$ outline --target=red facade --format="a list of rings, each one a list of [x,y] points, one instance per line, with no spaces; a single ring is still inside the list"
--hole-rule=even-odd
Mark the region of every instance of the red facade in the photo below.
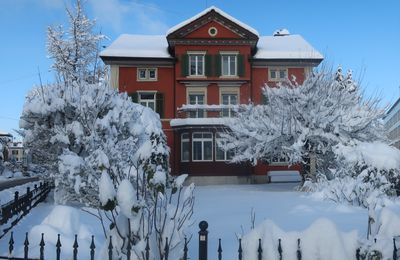
[[[159,113],[171,152],[171,166],[172,174],[187,173],[194,176],[242,176],[265,175],[271,170],[288,169],[283,162],[270,165],[260,165],[253,167],[249,163],[229,164],[229,154],[218,149],[216,141],[219,132],[225,128],[223,119],[234,115],[230,108],[250,101],[259,104],[263,102],[261,88],[267,84],[273,87],[277,82],[295,77],[298,83],[303,82],[308,72],[322,61],[322,56],[299,36],[278,35],[261,38],[255,30],[230,17],[213,6],[168,32],[166,37],[158,36],[163,43],[148,42],[151,47],[142,52],[132,53],[129,48],[136,50],[141,49],[134,44],[145,41],[138,35],[129,37],[130,45],[122,41],[128,37],[119,39],[101,54],[102,60],[113,68],[111,77],[120,91],[129,93],[135,101],[150,107]],[[313,53],[308,55],[287,50],[269,47],[268,43],[274,44],[282,41],[292,42],[300,46],[292,46],[292,50],[304,49]]]

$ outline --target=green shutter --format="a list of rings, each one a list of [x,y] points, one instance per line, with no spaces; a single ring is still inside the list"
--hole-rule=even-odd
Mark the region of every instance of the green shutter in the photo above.
[[[237,58],[238,64],[238,76],[242,77],[245,76],[245,68],[244,59],[244,55],[239,54]]]
[[[185,77],[189,75],[188,71],[189,69],[189,65],[188,60],[189,58],[187,54],[183,54],[182,56],[181,54],[181,74],[184,78]]]
[[[215,65],[215,76],[219,77],[220,75],[221,77],[221,69],[222,71],[221,64],[221,59],[222,59],[221,55],[217,54],[219,55],[215,55],[215,63],[214,61]]]
[[[213,75],[213,71],[212,66],[213,68],[212,61],[212,55],[207,55],[209,54],[205,55],[205,74],[208,78],[209,77]]]
[[[132,102],[137,103],[138,103],[138,93],[136,92],[131,93],[127,94],[131,97]]]
[[[164,94],[162,93],[156,93],[156,112],[159,114],[160,118],[164,118]]]

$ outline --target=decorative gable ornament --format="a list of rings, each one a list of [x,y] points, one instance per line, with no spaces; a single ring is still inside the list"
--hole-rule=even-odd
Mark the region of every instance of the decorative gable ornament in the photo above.
[[[203,27],[212,22],[215,22],[237,35],[239,37],[236,39],[231,39],[239,42],[239,41],[246,42],[246,44],[250,44],[255,47],[259,37],[258,33],[255,29],[251,27],[231,16],[219,9],[214,6],[208,8],[196,15],[184,21],[173,27],[167,31],[167,39],[170,46],[174,46],[176,43],[180,43],[185,41],[189,41],[194,44],[194,38],[186,39],[187,36]],[[208,29],[208,36],[215,37],[219,33],[215,25]],[[196,41],[197,44],[216,44],[216,42],[200,42]],[[201,41],[205,41],[202,38]]]

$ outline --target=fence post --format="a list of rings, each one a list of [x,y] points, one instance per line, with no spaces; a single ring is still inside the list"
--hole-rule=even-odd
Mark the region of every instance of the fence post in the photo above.
[[[300,247],[300,239],[298,239],[298,241],[296,242],[298,242],[297,257],[298,260],[301,260],[302,256],[301,250]]]
[[[60,260],[61,246],[62,246],[60,240],[60,234],[58,234],[58,238],[56,244],[56,259],[59,260]]]
[[[259,239],[259,244],[257,252],[258,250],[258,260],[262,260],[262,254],[263,252],[261,244],[261,239]]]
[[[199,232],[199,260],[207,260],[208,254],[207,250],[208,238],[208,233],[207,229],[208,227],[208,223],[205,221],[201,221],[199,224],[200,231]]]
[[[149,241],[149,237],[147,237],[146,240],[145,255],[146,256],[145,259],[148,260],[149,260],[150,250]]]
[[[13,249],[14,249],[14,245],[13,232],[11,232],[11,234],[9,242],[9,257],[12,257]]]
[[[239,239],[239,244],[238,255],[238,259],[241,260],[242,260],[242,252],[243,252],[241,243],[241,239]]]
[[[397,260],[398,256],[397,257],[397,252],[396,241],[394,237],[393,240],[393,259],[396,260]]]
[[[79,246],[77,240],[77,234],[75,234],[75,239],[73,245],[73,259],[76,260],[77,260],[78,248]]]
[[[218,260],[222,260],[222,252],[221,239],[219,239],[219,243],[217,253],[218,251]]]
[[[169,250],[168,237],[166,237],[166,239],[164,251],[165,255],[163,256],[165,256],[165,260],[168,260],[169,254]]]
[[[183,252],[184,252],[183,256],[183,260],[187,260],[188,258],[187,254],[188,254],[187,239],[185,236],[185,240],[184,244],[185,242]]]
[[[24,259],[28,259],[29,247],[28,232],[26,232],[26,235],[24,243]]]
[[[14,198],[14,200],[15,204],[18,200],[19,196],[19,192],[17,191],[15,191]]]
[[[110,241],[108,247],[108,252],[109,260],[112,260],[113,259],[112,254],[113,256],[113,249],[112,240],[112,236],[109,237]]]
[[[278,242],[278,246],[279,260],[282,260],[282,252],[283,252],[281,244],[281,240],[279,237]]]
[[[94,237],[92,234],[92,240],[90,246],[90,259],[93,260],[94,260],[95,250],[96,246],[95,248]]]
[[[44,238],[44,233],[41,233],[41,240],[39,245],[40,247],[40,260],[44,260],[44,249],[45,245]]]

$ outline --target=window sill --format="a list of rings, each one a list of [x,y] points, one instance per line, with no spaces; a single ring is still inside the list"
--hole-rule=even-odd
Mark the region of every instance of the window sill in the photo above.
[[[187,76],[185,77],[187,78],[200,79],[204,79],[208,78],[204,75],[189,75]]]
[[[158,81],[158,79],[137,79],[137,82],[154,82]]]

